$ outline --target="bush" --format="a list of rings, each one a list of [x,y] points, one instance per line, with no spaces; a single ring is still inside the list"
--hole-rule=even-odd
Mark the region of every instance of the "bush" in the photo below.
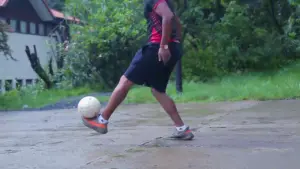
[[[85,86],[78,88],[74,88],[66,90],[67,89],[60,89],[56,88],[48,90],[44,89],[43,84],[41,83],[37,83],[37,84],[24,87],[6,92],[4,95],[0,95],[0,110],[22,109],[23,108],[39,108],[49,104],[57,102],[63,99],[65,99],[69,97],[82,95],[97,91],[99,90],[99,87],[93,86]]]
[[[70,50],[66,57],[66,66],[61,72],[64,81],[68,81],[69,85],[74,86],[80,86],[87,83],[92,84],[98,83],[103,85],[106,89],[112,87],[116,84],[128,65],[137,50],[145,39],[145,30],[146,26],[142,16],[142,4],[138,0],[128,1],[103,1],[93,0],[89,1],[73,0],[68,2],[67,12],[80,18],[84,24],[71,26],[72,32],[72,43],[70,46]]]
[[[211,19],[202,19],[201,23],[211,26],[200,26],[204,29],[199,31],[198,35],[201,40],[193,39],[197,34],[187,38],[187,42],[185,48],[186,52],[183,60],[184,64],[184,73],[186,78],[194,80],[207,80],[215,76],[223,75],[227,73],[254,71],[263,71],[277,69],[299,58],[299,54],[300,40],[294,37],[293,29],[288,29],[282,34],[269,23],[268,20],[264,20],[264,24],[261,23],[261,18],[256,18],[252,15],[267,14],[262,4],[261,8],[256,8],[254,13],[253,9],[246,5],[237,4],[236,2],[232,1],[226,6],[226,10],[223,17],[218,21],[211,23]]]
[[[239,1],[208,1],[190,0],[188,10],[183,11],[183,5],[181,1],[173,1],[184,25],[184,43],[185,53],[183,57],[183,75],[186,80],[204,81],[231,73],[236,73],[252,71],[267,71],[279,68],[299,58],[300,51],[299,30],[298,8],[285,1],[254,1],[248,4],[243,4]],[[55,76],[59,86],[69,88],[81,86],[88,84],[100,84],[105,89],[114,87],[129,64],[133,56],[139,47],[146,42],[146,23],[142,13],[143,9],[142,3],[138,0],[126,1],[104,1],[92,0],[88,1],[74,0],[68,0],[65,11],[80,18],[83,24],[79,25],[71,25],[72,42],[65,58],[65,67]],[[172,80],[175,78],[172,73]]]
[[[183,58],[183,73],[184,79],[195,81],[206,81],[212,78],[213,77],[222,75],[226,72],[219,68],[217,55],[214,53],[212,49],[208,48],[204,49],[198,48],[199,49],[194,49],[188,50]]]

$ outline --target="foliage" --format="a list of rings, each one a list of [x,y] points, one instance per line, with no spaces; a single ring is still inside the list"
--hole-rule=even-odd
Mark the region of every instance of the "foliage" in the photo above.
[[[225,8],[224,12],[219,19],[217,16],[216,5],[211,6],[209,12],[194,4],[190,6],[191,10],[187,11],[183,14],[183,20],[187,28],[188,35],[185,41],[185,47],[186,51],[185,55],[184,68],[185,77],[191,77],[203,80],[221,74],[233,72],[248,71],[262,71],[279,68],[300,57],[299,48],[299,42],[298,25],[299,19],[295,19],[297,11],[293,9],[287,2],[275,1],[262,1],[254,6],[251,4],[236,3],[235,1],[229,1],[223,4]],[[277,9],[272,2],[278,5]]]
[[[0,22],[0,53],[3,53],[6,58],[9,58],[15,60],[12,56],[11,53],[11,49],[9,45],[8,44],[8,37],[7,33],[6,33],[9,29],[8,25],[6,23]]]
[[[204,83],[184,81],[184,91],[182,95],[177,95],[174,83],[170,83],[167,91],[174,100],[181,103],[192,102],[223,101],[254,100],[281,99],[292,98],[299,98],[300,89],[299,84],[300,70],[299,72],[300,64],[297,63],[273,72],[266,73],[249,73],[238,75],[238,74],[221,77]],[[24,108],[39,108],[49,104],[51,104],[71,96],[76,96],[90,93],[98,89],[93,90],[88,86],[66,90],[58,89],[44,90],[44,85],[39,83],[36,85],[23,88],[19,91],[15,90],[8,92],[4,95],[0,95],[0,110],[14,110]],[[155,103],[156,101],[148,88],[136,87],[130,91],[124,103]],[[102,102],[107,102],[110,96],[101,96],[97,98]]]
[[[299,9],[298,1],[292,0],[239,0],[235,1],[227,0],[189,0],[187,8],[184,3],[188,1],[174,0],[176,14],[180,16],[184,29],[184,46],[185,52],[183,58],[183,75],[186,80],[205,81],[232,73],[237,73],[253,71],[265,71],[277,69],[298,59],[300,54],[299,37],[300,30]],[[65,66],[56,73],[53,77],[57,87],[65,87],[69,88],[81,86],[85,84],[101,84],[102,88],[111,88],[118,82],[119,78],[127,67],[135,53],[146,41],[146,24],[143,14],[143,3],[137,0],[118,0],[114,1],[102,0],[91,0],[87,1],[75,0],[66,0],[65,13],[80,18],[81,25],[70,25],[72,37],[68,52],[65,53]]]
[[[64,9],[65,1],[66,0],[46,0],[50,8],[51,8],[61,11]]]
[[[197,102],[231,101],[252,100],[261,100],[284,99],[300,99],[300,90],[299,83],[300,71],[299,73],[300,64],[297,63],[278,70],[273,72],[255,73],[235,74],[226,76],[204,83],[184,81],[184,91],[182,95],[178,95],[174,83],[170,84],[167,90],[168,94],[178,103]],[[148,88],[138,87],[131,90],[123,103],[155,103],[157,102]],[[108,101],[109,97],[102,97],[97,98],[103,102]]]
[[[45,88],[43,82],[40,82],[35,85],[32,85],[13,90],[7,92],[3,95],[0,95],[0,110],[18,110],[24,108],[38,108],[51,104],[55,103],[63,99],[74,96],[77,96],[94,92],[100,88],[94,88],[90,86],[85,86],[78,88],[73,88],[68,90],[60,89],[55,89],[45,90]]]
[[[211,101],[254,99],[267,99],[295,97],[299,97],[299,64],[287,70],[281,68],[299,59],[300,53],[300,0],[191,0],[187,1],[173,0],[176,9],[176,13],[181,19],[183,25],[184,55],[182,60],[183,64],[183,73],[185,81],[183,95],[178,97],[175,93],[175,86],[171,83],[168,91],[175,100],[180,102],[206,100]],[[53,2],[50,6],[56,9],[64,9],[67,14],[80,18],[81,24],[71,25],[71,40],[68,51],[63,52],[64,64],[52,77],[56,87],[47,91],[40,85],[29,88],[11,91],[0,97],[0,108],[10,108],[14,107],[21,108],[24,104],[34,108],[57,101],[67,96],[81,94],[91,91],[85,86],[78,94],[76,87],[91,85],[97,85],[102,90],[113,87],[127,67],[135,53],[146,41],[146,24],[143,14],[143,2],[136,0],[117,0],[113,1],[103,0],[66,0],[66,4],[56,5],[61,0],[48,0]],[[149,90],[145,88],[135,88],[129,95],[126,102],[138,102],[155,101]],[[7,35],[1,33],[0,50],[8,55],[7,44],[2,42],[7,42]],[[260,73],[269,71],[276,72],[272,74]],[[184,2],[188,2],[187,9]]]
[[[69,0],[66,11],[71,15],[75,15],[81,19],[83,23],[82,25],[71,25],[72,35],[72,43],[66,58],[66,66],[62,71],[64,77],[70,81],[72,85],[77,86],[81,85],[84,83],[100,83],[107,87],[112,87],[118,81],[120,76],[125,70],[135,52],[141,45],[145,37],[145,21],[141,18],[142,10],[142,5],[138,0],[124,1],[106,1],[92,0],[88,1],[74,0]]]

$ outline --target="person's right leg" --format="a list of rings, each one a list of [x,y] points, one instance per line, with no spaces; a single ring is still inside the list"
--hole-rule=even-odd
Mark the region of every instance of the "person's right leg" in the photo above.
[[[119,83],[118,84],[112,93],[107,105],[103,111],[101,115],[100,113],[99,116],[92,118],[86,118],[82,117],[83,122],[85,125],[86,126],[102,134],[106,134],[108,131],[107,127],[108,121],[110,117],[115,110],[122,102],[125,98],[132,85],[134,85],[134,83],[129,80],[123,75],[120,79]]]
[[[149,68],[148,65],[147,57],[143,57],[143,48],[141,48],[136,54],[133,59],[130,65],[124,74],[120,79],[119,83],[118,84],[114,90],[109,100],[107,105],[104,109],[102,113],[98,116],[90,119],[86,118],[82,118],[84,124],[88,127],[102,134],[106,134],[108,131],[107,127],[108,121],[111,116],[115,110],[121,103],[125,98],[126,97],[129,90],[134,84],[141,85],[145,82],[144,80],[145,76],[147,76]]]
[[[107,105],[103,111],[101,115],[102,115],[103,119],[108,121],[110,117],[115,110],[123,101],[127,95],[129,90],[130,90],[131,86],[132,86],[135,84],[129,80],[123,75],[120,80],[119,84],[117,86],[114,90],[109,100]]]

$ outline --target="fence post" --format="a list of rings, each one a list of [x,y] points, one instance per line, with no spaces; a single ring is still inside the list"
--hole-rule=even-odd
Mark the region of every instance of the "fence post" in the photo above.
[[[17,84],[16,80],[17,79],[12,79],[12,89],[16,89],[16,82]]]
[[[22,79],[22,87],[25,87],[26,85],[26,79]]]
[[[0,85],[1,91],[1,93],[4,94],[5,92],[5,80],[4,79],[0,79],[0,83],[1,87]]]
[[[177,62],[176,67],[176,90],[178,94],[182,94],[183,90],[182,83],[182,70],[181,59]]]
[[[36,85],[37,81],[36,83],[37,79],[32,79],[32,85]]]
[[[176,90],[178,94],[182,94],[183,92],[182,76],[182,61],[181,59],[177,62],[176,67]],[[187,10],[188,6],[188,4],[187,0],[184,0],[184,11]],[[182,42],[182,50],[183,48],[183,43],[186,32],[187,31],[184,31],[182,37],[183,35],[182,39],[181,44]],[[182,54],[184,54],[183,52]]]

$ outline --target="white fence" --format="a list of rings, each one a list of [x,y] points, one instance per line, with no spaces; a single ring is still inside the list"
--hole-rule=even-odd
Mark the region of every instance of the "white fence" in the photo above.
[[[0,93],[4,94],[5,92],[15,89],[19,87],[30,85],[34,85],[37,81],[37,79],[0,79]]]

